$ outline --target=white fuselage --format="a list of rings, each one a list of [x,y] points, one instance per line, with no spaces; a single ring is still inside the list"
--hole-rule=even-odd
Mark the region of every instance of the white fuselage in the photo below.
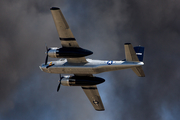
[[[104,72],[119,70],[124,69],[131,68],[144,65],[144,63],[142,62],[137,62],[121,61],[117,61],[97,60],[87,59],[88,62],[86,63],[73,64],[68,63],[66,59],[63,60],[61,59],[57,61],[50,61],[52,62],[52,66],[49,66],[50,62],[49,61],[47,65],[43,64],[40,67],[41,70],[48,73],[63,74],[96,74]],[[50,67],[47,67],[48,66]]]

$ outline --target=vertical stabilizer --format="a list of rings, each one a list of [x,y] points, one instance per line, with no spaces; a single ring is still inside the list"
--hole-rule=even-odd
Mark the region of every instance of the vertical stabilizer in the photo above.
[[[127,61],[137,61],[138,63],[139,60],[133,47],[131,43],[125,43],[124,45],[125,51],[126,62]]]

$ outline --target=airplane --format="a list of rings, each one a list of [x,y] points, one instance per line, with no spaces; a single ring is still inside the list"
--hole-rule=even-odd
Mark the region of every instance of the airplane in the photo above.
[[[58,92],[60,88],[60,85],[67,86],[81,86],[81,87],[90,101],[93,106],[95,110],[100,111],[106,110],[105,109],[98,91],[97,85],[103,83],[105,80],[102,78],[93,76],[93,74],[96,74],[104,72],[119,70],[131,68],[139,77],[145,77],[144,70],[143,72],[142,66],[144,65],[143,61],[144,51],[144,47],[141,46],[133,47],[131,43],[126,43],[124,44],[125,52],[125,59],[120,61],[106,60],[97,60],[87,59],[84,57],[93,54],[93,52],[89,50],[84,49],[79,46],[75,38],[72,33],[70,28],[63,15],[59,7],[51,7],[50,10],[52,14],[55,24],[59,37],[62,46],[61,48],[55,47],[48,48],[46,45],[46,55],[45,63],[44,63],[40,66],[39,66],[41,70],[48,73],[52,73],[59,74],[60,76],[59,84],[57,88]],[[48,57],[55,58],[60,58],[60,59],[56,61],[52,61],[48,62]],[[61,74],[69,74],[67,75],[61,76]]]

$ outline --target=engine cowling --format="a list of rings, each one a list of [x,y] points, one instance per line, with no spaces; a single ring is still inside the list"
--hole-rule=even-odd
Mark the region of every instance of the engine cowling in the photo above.
[[[53,48],[49,48],[48,53],[47,53],[49,57],[53,58],[57,58],[57,53],[59,48],[55,47],[51,47]]]
[[[61,80],[61,84],[65,86],[87,86],[96,85],[104,82],[105,80],[103,78],[95,77],[81,76],[64,76]]]
[[[82,48],[75,48],[71,47],[67,48],[65,47],[61,48],[54,47],[50,48],[49,47],[48,53],[47,53],[49,57],[56,58],[71,58],[80,57],[84,57],[92,54],[94,53],[90,51]]]

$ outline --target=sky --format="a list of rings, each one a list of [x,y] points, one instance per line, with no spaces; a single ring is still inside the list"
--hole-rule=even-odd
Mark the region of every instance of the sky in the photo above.
[[[180,119],[180,74],[179,51],[180,37],[180,7],[180,2],[177,0],[135,0],[93,0],[89,1],[85,0],[33,0],[29,1],[17,0],[7,0],[5,1],[0,1],[0,49],[1,47],[0,56],[1,70],[0,79],[0,120],[56,120],[61,119],[69,120],[73,119],[75,120],[84,119],[89,120],[93,119],[100,120],[107,120],[111,119],[120,120],[175,120]],[[81,87],[70,87],[62,86],[58,94],[56,91],[58,85],[59,75],[55,74],[50,74],[42,72],[39,67],[45,60],[46,43],[50,47],[56,46],[61,47],[53,19],[50,10],[52,6],[60,7],[80,47],[93,51],[93,55],[86,57],[88,58],[106,60],[121,60],[125,58],[124,51],[124,43],[130,43],[134,46],[140,45],[145,47],[144,64],[143,69],[145,73],[146,77],[139,77],[130,69],[125,70],[108,72],[94,75],[105,79],[107,81],[97,86],[106,111],[95,111]],[[52,58],[48,60],[56,60]]]

